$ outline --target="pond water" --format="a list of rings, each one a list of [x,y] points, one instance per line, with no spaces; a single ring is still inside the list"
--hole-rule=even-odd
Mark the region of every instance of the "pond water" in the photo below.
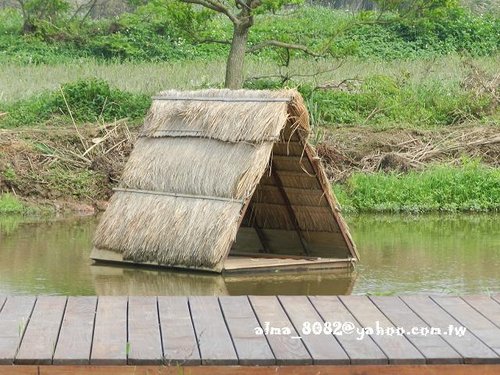
[[[95,218],[76,218],[43,222],[31,221],[17,217],[0,217],[0,294],[125,295],[227,295],[250,294],[401,294],[410,293],[455,294],[500,292],[500,215],[421,216],[417,217],[369,215],[347,217],[362,260],[353,272],[318,272],[302,274],[274,274],[254,276],[228,276],[128,267],[93,265],[89,258],[92,236],[97,222]]]

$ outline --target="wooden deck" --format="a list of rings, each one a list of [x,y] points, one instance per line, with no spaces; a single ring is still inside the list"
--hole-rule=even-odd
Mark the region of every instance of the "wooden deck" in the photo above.
[[[329,374],[333,371],[337,374],[500,374],[500,296],[477,296],[455,297],[413,296],[389,297],[345,296],[316,296],[152,297],[96,297],[22,296],[0,297],[0,374],[229,374]],[[358,334],[333,335],[329,333],[309,334],[302,329],[314,323],[321,328],[328,322],[352,323],[353,329],[401,327],[405,329],[431,327],[443,329],[441,335],[369,335],[360,340]],[[449,333],[449,325],[467,328],[462,338]],[[256,327],[274,329],[274,334],[256,335]]]

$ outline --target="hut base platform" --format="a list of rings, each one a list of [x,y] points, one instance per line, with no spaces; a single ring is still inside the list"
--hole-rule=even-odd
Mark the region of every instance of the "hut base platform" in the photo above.
[[[459,375],[472,374],[495,375],[500,373],[500,295],[434,296],[417,295],[391,296],[202,296],[99,296],[79,297],[22,295],[18,296],[0,296],[0,375],[97,374],[171,375],[186,374],[194,375],[331,374],[349,375],[360,374],[405,375],[429,374]],[[413,329],[440,329],[438,333],[423,335],[412,334]],[[403,334],[388,334],[397,329],[405,330]],[[359,331],[375,330],[360,337]],[[338,331],[337,323],[345,327]]]
[[[147,266],[152,267],[172,268],[208,271],[208,272],[229,273],[268,272],[285,271],[302,271],[332,269],[350,269],[354,267],[355,259],[343,259],[293,256],[263,253],[231,253],[224,262],[223,270],[214,269],[192,268],[177,266],[167,266],[152,262],[137,262],[124,259],[122,254],[107,250],[94,248],[89,257],[96,262],[121,263]]]

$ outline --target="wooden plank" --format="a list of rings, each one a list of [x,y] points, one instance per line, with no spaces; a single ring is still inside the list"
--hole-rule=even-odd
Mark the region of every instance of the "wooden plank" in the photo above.
[[[127,297],[115,296],[101,296],[98,300],[95,322],[94,335],[90,363],[98,365],[125,365],[127,362],[127,305],[128,301]]]
[[[39,375],[38,366],[10,366],[0,365],[0,375]]]
[[[259,325],[258,321],[246,296],[238,296],[234,297],[219,297],[221,308],[238,356],[239,365],[264,365],[275,364],[276,360],[266,339],[263,335],[256,335],[255,330]]]
[[[201,364],[199,349],[189,309],[187,297],[158,297],[158,301],[159,313],[165,364],[174,366],[185,365],[197,365]]]
[[[72,364],[84,365],[90,363],[90,354],[91,350],[97,299],[96,297],[69,297],[68,300],[53,360],[53,364],[64,365]]]
[[[370,336],[364,336],[362,340],[358,338],[362,337],[355,333],[358,332],[363,328],[355,318],[336,296],[311,296],[309,298],[321,317],[326,322],[330,322],[336,330],[336,333],[341,333],[340,325],[345,324],[353,328],[352,334],[344,333],[336,337],[351,359],[351,364],[356,365],[387,364],[388,360],[386,356],[373,340]]]
[[[312,364],[312,359],[304,345],[300,339],[298,334],[291,323],[276,297],[272,296],[250,296],[249,298],[258,319],[260,327],[266,330],[266,326],[272,329],[276,332],[274,335],[272,330],[266,335],[267,339],[276,358],[277,364]],[[288,330],[290,334],[286,334]]]
[[[306,157],[287,156],[277,155],[273,155],[272,159],[278,170],[283,171],[300,171],[303,173],[315,174],[314,170],[309,161]]]
[[[240,227],[238,230],[235,242],[233,244],[230,253],[231,255],[235,252],[241,252],[245,253],[250,252],[250,253],[254,252],[256,253],[260,251],[262,247],[261,242],[254,227]]]
[[[346,365],[325,365],[309,366],[304,366],[188,366],[182,367],[134,366],[82,366],[78,367],[72,366],[39,366],[39,375],[169,375],[187,374],[192,375],[310,375],[438,375],[498,375],[500,369],[498,365]],[[3,372],[0,366],[0,375],[18,375],[19,367],[15,368],[14,372]],[[19,372],[23,375],[34,374],[31,372]]]
[[[340,232],[327,232],[309,231],[304,233],[304,236],[311,250],[311,255],[332,258],[351,258],[351,254]]]
[[[500,327],[500,304],[495,301],[487,295],[469,295],[465,296],[462,296],[462,299],[488,319],[494,324],[498,327]]]
[[[425,328],[430,330],[430,327],[419,317],[402,301],[397,297],[375,297],[369,297],[373,302],[395,326],[399,327],[405,330],[405,335],[408,339],[425,357],[428,364],[444,364],[463,363],[463,358],[450,345],[439,336],[435,335],[412,334],[411,331],[414,328],[423,329]]]
[[[500,356],[500,329],[464,301],[459,297],[437,297],[430,297],[458,321],[462,325],[466,327],[470,331],[493,351]],[[500,358],[499,356],[498,363],[500,363]]]
[[[42,296],[37,299],[35,306],[14,362],[17,364],[29,365],[40,364],[51,364],[58,337],[67,301],[67,297],[57,296]]]
[[[15,355],[17,351],[33,309],[36,299],[35,297],[29,296],[15,296],[7,298],[7,299],[0,314],[0,365],[8,365],[13,363]]]
[[[339,259],[331,259],[325,258],[314,260],[308,260],[272,258],[257,257],[231,256],[225,262],[224,274],[234,272],[261,271],[286,270],[304,271],[309,270],[334,269],[345,269],[350,268],[352,264],[349,260]]]
[[[390,364],[425,364],[425,359],[423,356],[405,336],[391,336],[384,334],[374,334],[372,338],[387,356]],[[370,300],[365,296],[341,296],[339,297],[344,304],[362,325],[366,328],[371,328],[376,331],[377,327],[383,330],[395,327]]]
[[[163,352],[160,332],[158,310],[156,297],[141,297],[129,296],[128,313],[128,339],[129,345],[128,364],[139,365],[163,364]]]
[[[290,255],[303,256],[303,249],[298,235],[295,230],[283,230],[267,229],[263,229],[262,232],[266,238],[267,244],[272,254]]]
[[[306,296],[278,296],[280,301],[290,320],[301,337],[303,342],[307,349],[313,360],[313,364],[350,364],[350,359],[337,340],[331,333],[326,333],[323,331],[314,333],[311,329],[311,327],[319,324],[323,329],[325,326],[323,321]],[[303,330],[309,326],[309,331]]]
[[[282,197],[286,204],[286,208],[288,212],[290,218],[293,224],[294,228],[297,233],[305,255],[309,255],[310,253],[306,242],[303,237],[297,217],[293,208],[284,189],[280,174],[277,173],[275,166],[271,163],[271,170],[272,176],[279,190],[282,195]],[[284,173],[283,171],[279,173]]]
[[[441,337],[446,341],[464,358],[464,362],[473,364],[484,363],[494,363],[498,360],[498,356],[469,331],[466,331],[464,335],[460,337],[456,335],[443,333]],[[447,333],[450,325],[457,327],[462,325],[445,311],[431,299],[426,296],[401,296],[401,299],[423,320],[430,326],[435,328],[439,328]]]
[[[300,157],[303,153],[304,146],[302,142],[293,141],[289,142],[278,142],[274,143],[273,148],[273,157],[277,155],[290,156],[295,156]]]
[[[230,256],[235,256],[250,257],[263,258],[270,259],[268,258],[285,259],[306,260],[310,260],[312,261],[321,259],[317,257],[307,257],[294,255],[272,254],[264,253],[260,253],[242,252],[232,251]]]
[[[190,297],[189,302],[194,326],[202,360],[202,364],[211,365],[234,365],[238,363],[238,358],[222,314],[217,297],[202,296],[204,297]]]

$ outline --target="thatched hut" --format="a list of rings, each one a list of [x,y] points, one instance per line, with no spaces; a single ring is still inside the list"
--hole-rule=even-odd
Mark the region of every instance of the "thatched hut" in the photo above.
[[[155,97],[136,144],[123,173],[121,185],[116,189],[96,231],[91,259],[204,270],[216,272],[283,268],[346,268],[359,258],[355,247],[340,213],[319,159],[307,140],[310,129],[307,110],[299,93],[293,90],[273,91],[205,90],[189,92],[166,91]]]

